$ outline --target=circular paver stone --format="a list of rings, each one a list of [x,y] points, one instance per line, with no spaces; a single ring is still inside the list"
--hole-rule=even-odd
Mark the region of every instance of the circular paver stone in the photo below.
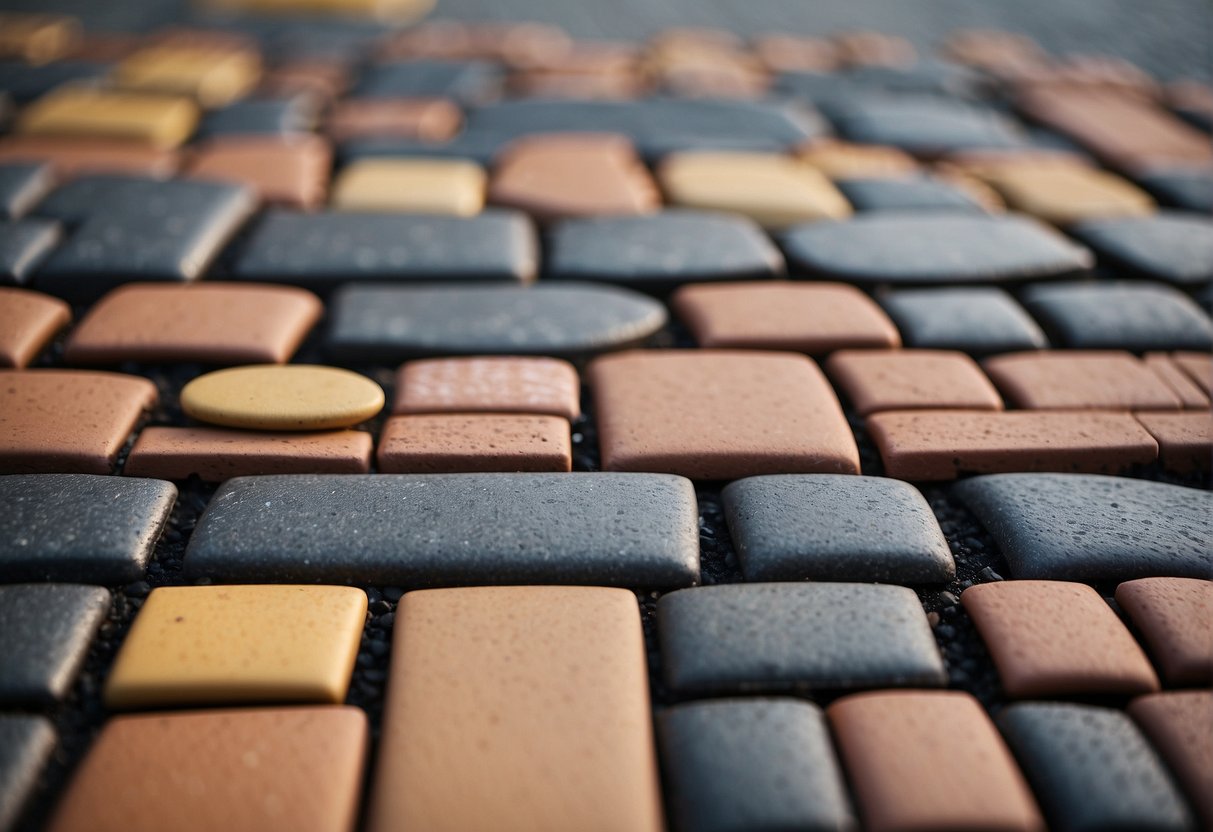
[[[313,430],[350,427],[374,416],[384,407],[385,399],[382,389],[368,378],[343,369],[309,365],[256,365],[221,370],[198,377],[185,386],[181,394],[181,405],[187,415],[200,421],[223,426],[263,430]]]

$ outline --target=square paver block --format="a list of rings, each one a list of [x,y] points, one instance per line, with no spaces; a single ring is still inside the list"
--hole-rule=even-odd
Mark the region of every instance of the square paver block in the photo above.
[[[1213,733],[1213,691],[1194,690],[1152,694],[1136,698],[1128,707],[1128,712],[1165,762],[1204,824],[1213,827],[1213,745],[1206,741]]]
[[[293,287],[209,282],[184,286],[136,284],[115,289],[95,304],[69,337],[64,358],[72,364],[118,364],[125,361],[160,362],[196,362],[210,364],[245,364],[286,363],[323,313],[323,304],[311,292]]]
[[[951,691],[884,691],[846,696],[829,705],[827,715],[858,802],[859,812],[867,830],[950,829],[1043,831],[1044,823],[1031,792],[1007,746],[979,703],[969,694]]]
[[[341,703],[344,699],[359,646],[367,607],[366,592],[344,586],[207,586],[161,587],[153,590],[141,608],[116,659],[104,691],[108,707],[126,709],[188,704],[225,704],[267,702]]]
[[[1070,582],[1017,580],[982,584],[967,588],[961,595],[962,604],[974,622],[994,660],[1006,694],[1014,699],[1091,694],[1141,694],[1159,689],[1158,678],[1141,648],[1105,601],[1089,586]]]
[[[547,471],[552,472],[570,471],[572,450],[569,425],[566,419],[556,416],[528,414],[462,413],[458,414],[426,414],[395,416],[388,420],[380,437],[377,455],[379,471],[385,473],[442,473]]]
[[[105,372],[54,370],[0,371],[0,471],[7,473],[110,473],[121,449],[142,415],[156,404],[158,395],[155,385],[141,377]]]
[[[999,410],[1003,408],[1002,399],[979,365],[963,352],[911,349],[907,350],[843,350],[833,353],[823,365],[830,378],[862,416],[884,410],[940,409]]]
[[[1116,602],[1127,615],[1139,632],[1165,682],[1170,686],[1198,686],[1213,683],[1213,581],[1190,578],[1160,578],[1141,578],[1120,584],[1115,593]]]
[[[1114,351],[1059,350],[990,357],[982,363],[986,371],[1011,404],[1020,408],[1035,409],[1178,410],[1182,404],[1173,389],[1144,363],[1128,352]]]
[[[887,348],[900,346],[901,341],[897,329],[871,298],[852,285],[829,283],[751,282],[709,285],[693,284],[678,290],[671,299],[673,311],[689,327],[700,347],[792,350],[820,356],[845,348]]]
[[[640,217],[599,217],[568,220],[555,226],[550,233],[548,253],[544,266],[546,277],[562,280],[591,280],[618,284],[651,291],[665,291],[685,283],[773,278],[784,273],[783,256],[757,224],[741,215],[703,211],[671,209]]]
[[[71,321],[71,309],[66,303],[50,296],[27,290],[0,286],[0,367],[23,369],[40,354],[55,335]]]
[[[417,159],[363,159],[351,162],[340,171],[334,182],[332,200],[334,208],[347,211],[362,211],[401,212],[473,216],[483,209],[487,176],[483,169],[473,162],[465,160]]]
[[[613,588],[516,586],[426,590],[405,594],[397,609],[383,730],[368,813],[368,829],[377,832],[411,829],[460,830],[483,829],[573,830],[601,828],[656,832],[664,826],[640,611],[633,592]]]
[[[110,718],[78,767],[48,827],[51,832],[151,832],[168,829],[249,832],[277,828],[306,832],[354,832],[370,735],[365,713],[358,708],[343,706],[234,709],[121,716]]]
[[[906,346],[918,348],[955,349],[971,354],[985,354],[1045,348],[1049,344],[1039,326],[1011,296],[1001,289],[993,287],[905,289],[884,294],[878,300],[895,323]]]
[[[944,480],[967,474],[1050,471],[1055,472],[1113,473],[1154,462],[1158,457],[1158,444],[1131,414],[1124,412],[918,410],[910,411],[885,411],[868,416],[867,428],[881,455],[886,475],[913,481]]]
[[[396,381],[396,394],[392,409],[393,414],[446,413],[525,413],[561,416],[571,421],[580,415],[580,382],[576,369],[568,361],[546,357],[489,357],[446,358],[412,361],[400,366]]]
[[[1183,577],[1207,579],[1213,571],[1213,531],[1208,520],[1213,514],[1213,495],[1204,490],[1136,479],[1066,474],[1006,474],[972,479],[954,486],[953,491],[981,521],[996,541],[1015,578],[1073,580],[1089,582],[1124,581],[1142,577]]]
[[[748,217],[768,230],[781,230],[794,225],[821,219],[842,219],[851,215],[851,206],[825,175],[806,163],[791,157],[773,154],[698,151],[671,154],[663,159],[656,173],[668,204],[684,207],[735,213]]]
[[[909,584],[946,582],[955,575],[955,566],[948,544],[924,496],[910,484],[886,478],[822,474],[751,477],[731,483],[722,491],[725,513],[743,573],[748,581],[810,580],[863,581]]]
[[[799,583],[795,584],[734,584],[683,590],[663,596],[658,603],[658,630],[666,684],[677,693],[731,693],[799,689],[832,691],[904,686],[935,687],[947,683],[942,660],[915,592],[899,586],[834,583]]]
[[[729,479],[769,473],[859,473],[856,443],[833,391],[816,365],[804,356],[782,353],[715,350],[632,352],[597,359],[590,365],[588,378],[595,395],[604,470],[676,473],[698,479]]]
[[[43,768],[50,759],[56,743],[55,731],[50,721],[42,716],[19,714],[0,714],[0,828],[7,829],[13,828],[25,805],[35,791]]]
[[[1193,828],[1193,817],[1160,759],[1127,714],[1114,709],[1075,704],[1045,703],[1019,703],[1002,710],[996,721],[1034,791],[1051,829],[1073,832],[1102,829],[1183,830]]]
[[[9,707],[43,707],[61,701],[69,691],[84,660],[95,632],[109,611],[110,595],[104,588],[71,584],[14,584],[0,587],[0,629],[6,634],[0,641],[0,704]]]
[[[854,830],[857,825],[824,717],[819,707],[801,700],[776,698],[746,698],[682,704],[660,711],[657,723],[673,827],[680,832],[742,832],[755,829]]]
[[[1084,349],[1123,349],[1135,352],[1154,350],[1209,350],[1213,344],[1213,322],[1194,300],[1174,287],[1153,283],[1063,283],[1052,285],[1037,285],[1026,288],[1020,296],[1024,306],[1044,327],[1054,345]]]

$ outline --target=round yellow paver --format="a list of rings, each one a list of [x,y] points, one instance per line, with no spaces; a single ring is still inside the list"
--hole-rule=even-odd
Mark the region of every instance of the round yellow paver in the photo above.
[[[382,389],[370,379],[343,369],[312,365],[253,365],[221,370],[198,377],[185,386],[181,394],[181,406],[187,415],[200,421],[223,426],[264,430],[313,430],[350,427],[374,416],[384,407],[385,399]]]

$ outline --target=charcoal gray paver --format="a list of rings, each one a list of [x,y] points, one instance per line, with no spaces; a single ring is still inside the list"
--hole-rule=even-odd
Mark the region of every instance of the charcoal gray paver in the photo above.
[[[1010,568],[1011,576],[1018,579],[1049,579],[1091,582],[1121,581],[1158,576],[1208,578],[1213,572],[1213,493],[1200,489],[1136,479],[1096,475],[1064,474],[999,474],[968,479],[952,487],[952,491],[980,520],[997,543]]]
[[[1207,215],[1213,212],[1213,170],[1209,169],[1186,170],[1182,169],[1163,169],[1158,171],[1146,172],[1137,178],[1138,184],[1142,185],[1164,204],[1177,208]]]
[[[1026,136],[1015,121],[996,111],[955,99],[919,94],[877,94],[857,96],[830,110],[831,119],[839,133],[847,139],[858,143],[892,145],[918,155],[932,157],[948,152],[972,149],[1002,149],[1022,147],[1028,144]]]
[[[723,490],[724,509],[743,573],[748,581],[810,580],[871,581],[905,584],[945,582],[955,575],[955,566],[948,544],[925,498],[913,485],[897,480],[875,477],[821,474],[761,476],[734,481]]]
[[[758,829],[828,830],[838,832],[855,828],[857,824],[822,711],[816,705],[797,699],[758,698],[722,700],[678,705],[658,713],[658,736],[668,788],[667,799],[675,830],[679,832],[747,832]]]
[[[71,182],[48,197],[49,206],[38,212],[80,222],[38,269],[34,277],[35,288],[75,302],[90,302],[118,285],[136,281],[189,281],[201,277],[226,243],[257,207],[255,191],[241,184],[185,180],[169,181],[140,180],[130,177],[106,177],[78,204],[70,196],[78,191]]]
[[[338,291],[333,300],[327,342],[330,352],[340,360],[392,362],[425,355],[466,355],[489,354],[576,356],[637,345],[665,324],[668,314],[660,302],[625,288],[567,281],[527,287],[478,285],[453,288],[428,284],[416,286],[377,286],[354,284]]]
[[[62,700],[70,688],[87,652],[92,637],[109,609],[110,595],[104,588],[72,584],[13,584],[0,586],[0,631],[5,635],[0,641],[0,706],[46,706]]]
[[[1070,228],[1069,232],[1091,248],[1100,260],[1117,272],[1166,281],[1178,285],[1202,285],[1213,281],[1213,219],[1189,213],[1166,211],[1155,215],[1086,221]]]
[[[1087,270],[1093,263],[1092,253],[1049,228],[1025,216],[987,216],[940,213],[921,214],[875,213],[860,215],[843,222],[821,221],[789,229],[781,240],[791,270],[812,276],[860,283],[925,284],[996,283],[1059,277]]]
[[[0,218],[9,219],[19,218],[29,211],[31,207],[49,191],[54,181],[52,168],[48,163],[28,162],[0,163]]]
[[[1194,820],[1163,764],[1129,716],[1120,710],[1078,704],[1036,703],[1011,705],[999,714],[996,720],[1034,791],[1052,829],[1062,832],[1089,832],[1112,829],[1159,830],[1186,830],[1194,828]]]
[[[24,474],[0,476],[0,581],[89,581],[109,585],[140,580],[177,496],[176,486],[161,480],[81,474]]]
[[[986,209],[967,193],[944,181],[926,176],[906,176],[902,177],[849,179],[836,181],[836,185],[857,212],[928,211],[939,211],[975,214],[987,214]]]
[[[1020,298],[1025,307],[1043,326],[1055,346],[1089,349],[1124,349],[1136,352],[1156,350],[1208,350],[1213,347],[1213,322],[1195,301],[1174,287],[1152,283],[1068,283],[1025,287]]]
[[[352,98],[446,97],[467,103],[479,102],[497,96],[503,80],[500,68],[492,62],[425,59],[373,63],[363,71],[350,94]]]
[[[216,493],[193,534],[185,556],[186,571],[191,577],[236,582],[330,582],[364,585],[370,582],[411,588],[487,584],[578,584],[635,587],[684,587],[699,581],[697,506],[691,482],[673,475],[591,474],[318,475],[241,477],[227,481]]]
[[[907,587],[843,583],[723,584],[669,593],[658,601],[658,630],[666,685],[678,693],[737,693],[796,689],[845,690],[908,686],[935,687],[946,684],[946,675],[938,649],[916,594]]]
[[[60,241],[62,236],[61,228],[57,222],[29,217],[20,220],[10,221],[0,220],[0,285],[25,285],[37,267]]]
[[[492,209],[473,217],[430,216],[395,213],[331,212],[306,213],[272,210],[265,213],[233,259],[232,276],[237,279],[287,283],[319,290],[354,281],[498,281],[520,283],[533,279],[537,268],[538,250],[533,225],[522,213]]]
[[[7,830],[13,826],[27,800],[36,787],[41,771],[49,759],[56,743],[55,731],[49,720],[42,716],[19,714],[0,714],[0,829]]]
[[[554,227],[545,264],[546,275],[553,279],[592,280],[652,290],[667,290],[685,282],[775,278],[784,272],[783,256],[758,226],[744,217],[717,213],[682,210],[670,210],[640,217],[609,217],[569,220]]]
[[[879,296],[878,300],[900,330],[905,346],[916,348],[955,349],[972,354],[990,354],[1022,350],[1042,349],[1048,347],[1047,338],[1039,326],[1009,294],[997,287],[904,289]]]

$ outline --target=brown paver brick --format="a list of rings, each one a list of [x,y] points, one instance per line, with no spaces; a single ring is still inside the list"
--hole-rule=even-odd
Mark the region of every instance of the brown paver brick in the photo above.
[[[885,66],[894,68],[911,66],[916,60],[917,54],[914,46],[907,38],[875,31],[854,31],[835,35],[833,39],[840,62],[846,66]]]
[[[838,61],[837,48],[828,40],[823,38],[776,33],[756,37],[750,42],[753,51],[771,73],[800,72],[830,72],[837,68]]]
[[[13,368],[23,368],[33,361],[55,335],[71,321],[71,308],[63,301],[41,293],[17,288],[0,287],[0,367]]]
[[[994,356],[983,361],[983,368],[1012,406],[1029,409],[1179,410],[1180,401],[1176,394],[1141,361],[1129,353],[1116,351],[1063,351],[1057,350]]]
[[[261,832],[268,829],[289,829],[295,832],[351,832],[355,828],[369,734],[365,713],[354,706],[236,709],[114,717],[105,725],[76,773],[49,827],[52,832],[157,832],[170,829],[188,832],[223,829],[227,832]]]
[[[1147,367],[1167,385],[1176,395],[1185,409],[1206,410],[1210,408],[1210,397],[1173,357],[1166,353],[1147,353],[1143,359]]]
[[[855,287],[841,283],[772,281],[685,285],[673,294],[671,304],[676,314],[690,328],[700,347],[794,350],[816,355],[824,355],[842,348],[887,348],[900,346],[900,336],[894,324],[872,299]]]
[[[186,173],[192,177],[244,183],[254,188],[265,202],[301,209],[312,209],[323,203],[326,196],[332,153],[327,140],[311,135],[285,137],[271,136],[236,136],[208,141],[194,150],[186,167]]]
[[[1204,391],[1208,395],[1213,396],[1213,356],[1207,353],[1193,352],[1172,352],[1172,358]]]
[[[1003,406],[1001,398],[976,361],[959,351],[915,349],[911,350],[843,350],[833,353],[824,365],[829,377],[847,397],[861,416],[884,410],[940,409],[1001,410]]]
[[[524,414],[471,413],[394,416],[387,421],[380,439],[378,454],[378,470],[387,473],[556,472],[571,471],[571,441],[568,421],[560,416]]]
[[[441,358],[412,361],[402,365],[397,374],[395,399],[392,412],[396,414],[489,412],[543,414],[561,416],[571,421],[580,415],[580,385],[576,369],[567,360],[545,357],[502,357]]]
[[[1160,461],[1165,469],[1179,473],[1189,473],[1196,470],[1209,470],[1213,454],[1213,413],[1207,410],[1178,413],[1152,412],[1136,414],[1138,420],[1157,441],[1160,449]]]
[[[368,816],[370,832],[405,830],[525,829],[530,830],[621,829],[656,832],[663,824],[640,612],[632,592],[609,588],[560,587],[482,587],[417,591],[404,595],[397,612],[384,721]]]
[[[1207,828],[1213,828],[1213,742],[1208,741],[1213,735],[1213,691],[1202,690],[1151,694],[1137,698],[1128,706],[1128,711],[1167,765]]]
[[[115,373],[61,370],[0,370],[0,470],[4,473],[110,473],[119,451],[134,428],[142,413],[154,406],[158,398],[156,387],[147,379]]]
[[[339,142],[367,138],[395,138],[439,142],[448,140],[456,134],[462,122],[462,114],[458,106],[450,100],[438,98],[407,98],[403,99],[361,99],[345,100],[337,103],[328,116],[327,131],[332,140]]]
[[[627,138],[619,134],[566,133],[538,135],[517,140],[501,152],[490,179],[488,195],[490,203],[522,209],[541,222],[580,216],[645,214],[656,210],[660,204],[658,189]]]
[[[1036,42],[1022,34],[988,29],[967,29],[951,32],[943,44],[941,51],[955,61],[984,71],[1001,78],[1015,77],[1025,70],[1048,62],[1050,58]]]
[[[967,693],[947,691],[886,691],[849,695],[832,703],[826,712],[857,800],[864,828],[876,832],[905,832],[928,829],[1005,830],[1044,830],[1045,825],[1032,794],[1009,749],[979,703]]]
[[[1111,607],[1088,585],[1070,582],[1023,580],[974,585],[963,592],[960,599],[991,654],[1007,696],[1016,699],[1091,694],[1133,694],[1157,691],[1160,683],[1148,659]]]
[[[874,414],[867,419],[867,427],[880,452],[887,476],[913,481],[951,479],[966,473],[1051,472],[1114,473],[1133,465],[1151,463],[1158,457],[1158,444],[1131,414],[1106,412],[1039,412],[939,411],[890,411]]]
[[[37,161],[51,164],[59,178],[70,178],[78,175],[98,173],[109,173],[169,177],[177,171],[180,161],[178,152],[174,150],[158,149],[130,142],[92,139],[57,138],[38,136],[7,136],[0,139],[0,162]]]
[[[221,482],[234,477],[278,474],[369,473],[374,439],[365,431],[343,430],[308,433],[275,433],[201,427],[147,427],[140,432],[123,468],[124,475],[181,481],[195,474],[206,482]]]
[[[1113,167],[1130,172],[1169,167],[1203,167],[1213,163],[1213,148],[1207,136],[1151,102],[1138,97],[1115,92],[1072,85],[1039,85],[1028,88],[1019,98],[1018,107],[1026,116],[1066,135]]]
[[[796,224],[824,219],[841,219],[852,215],[851,206],[827,177],[814,167],[793,157],[767,153],[716,151],[687,151],[668,154],[657,169],[657,176],[668,203],[682,207],[733,212],[747,216],[768,230],[781,230]]]
[[[1140,579],[1123,583],[1116,590],[1115,599],[1135,625],[1168,686],[1213,686],[1213,581],[1187,578],[1171,578],[1161,577]]]
[[[733,479],[761,474],[788,473],[859,473],[859,463],[856,443],[835,396],[818,367],[805,356],[783,353],[719,350],[665,350],[658,352],[634,351],[597,359],[589,367],[589,380],[594,392],[604,470],[673,473],[697,479]]]
[[[291,357],[324,311],[320,300],[310,292],[295,287],[205,282],[187,285],[133,284],[113,290],[99,301],[72,332],[65,350],[66,361],[77,364],[114,364],[126,361],[161,362],[190,361],[214,364],[284,363]]]

